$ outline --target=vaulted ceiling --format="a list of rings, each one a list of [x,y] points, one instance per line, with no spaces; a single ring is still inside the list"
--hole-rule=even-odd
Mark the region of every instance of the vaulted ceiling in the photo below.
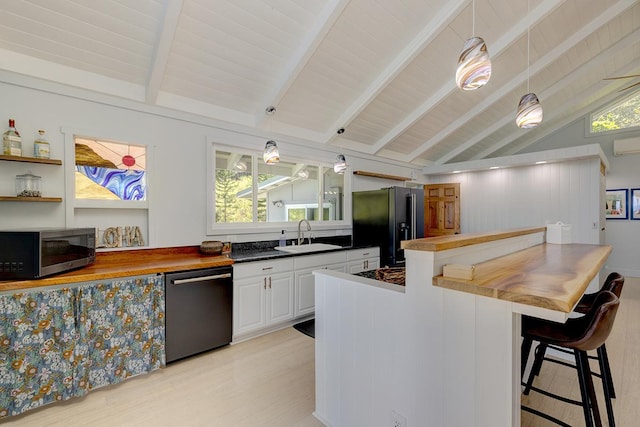
[[[636,0],[529,0],[474,0],[442,0],[12,0],[3,2],[0,11],[0,69],[152,105],[181,111],[314,144],[423,165],[450,163],[514,153],[622,94],[617,91],[640,79],[602,80],[607,77],[640,73],[640,2]],[[461,91],[454,83],[456,63],[465,40],[473,35],[485,38],[494,69],[489,84],[475,91]],[[518,99],[527,92],[528,75],[530,91],[537,94],[544,109],[544,121],[538,128],[523,130],[514,125]],[[268,106],[277,107],[274,115],[265,114]]]

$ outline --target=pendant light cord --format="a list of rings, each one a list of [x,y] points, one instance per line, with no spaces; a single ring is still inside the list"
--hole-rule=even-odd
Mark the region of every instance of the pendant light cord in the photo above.
[[[472,37],[475,37],[476,33],[475,32],[475,0],[472,0]]]
[[[527,28],[527,93],[530,93],[530,0],[527,0],[527,19],[528,23]]]

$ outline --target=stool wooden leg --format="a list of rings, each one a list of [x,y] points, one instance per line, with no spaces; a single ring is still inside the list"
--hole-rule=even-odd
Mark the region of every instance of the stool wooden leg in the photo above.
[[[586,351],[574,350],[579,382],[583,405],[583,409],[585,421],[587,427],[593,427],[595,422],[595,427],[602,427],[602,424],[591,373],[589,366],[589,360]]]
[[[604,344],[597,349],[598,354],[598,358],[600,370],[602,377],[606,408],[609,425],[609,427],[615,427],[615,423],[613,409],[611,401],[612,381],[610,375],[610,370],[607,365],[607,359],[606,350]]]

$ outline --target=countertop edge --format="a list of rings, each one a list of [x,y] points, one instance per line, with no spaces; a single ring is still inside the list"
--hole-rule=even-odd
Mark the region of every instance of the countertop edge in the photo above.
[[[502,231],[483,233],[472,233],[430,237],[419,239],[404,241],[401,242],[401,249],[435,252],[488,242],[542,232],[546,232],[546,227],[526,227]]]

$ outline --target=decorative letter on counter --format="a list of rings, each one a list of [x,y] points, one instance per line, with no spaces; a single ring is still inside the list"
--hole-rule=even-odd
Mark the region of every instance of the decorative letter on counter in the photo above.
[[[119,226],[120,227],[110,227],[104,230],[102,234],[102,239],[100,239],[100,232],[97,228],[97,237],[96,242],[98,243],[98,247],[115,248],[123,247],[144,246],[145,242],[141,230],[139,226],[125,226],[123,231],[123,227]]]

